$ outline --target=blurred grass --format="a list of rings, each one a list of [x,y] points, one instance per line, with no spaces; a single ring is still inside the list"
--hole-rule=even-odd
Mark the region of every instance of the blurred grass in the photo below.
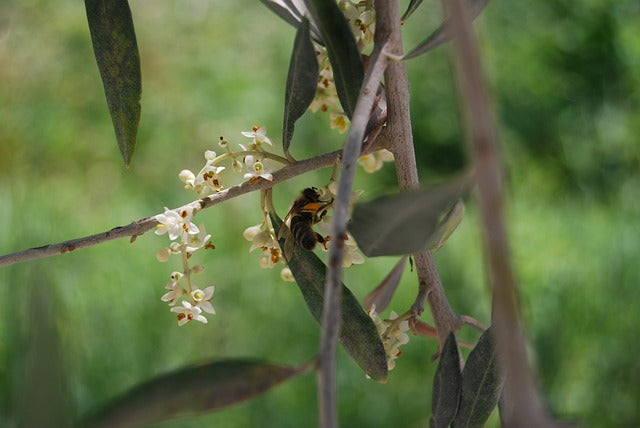
[[[477,24],[505,150],[512,249],[521,289],[522,308],[532,343],[532,354],[551,408],[561,417],[582,420],[588,426],[633,426],[640,418],[640,346],[637,342],[640,271],[638,141],[640,78],[640,15],[638,3],[584,0],[569,8],[550,0],[533,4],[491,3]],[[1,254],[102,231],[189,201],[193,196],[183,191],[176,174],[183,168],[199,169],[204,149],[212,148],[221,134],[234,144],[243,141],[239,133],[256,123],[266,125],[275,142],[279,140],[285,79],[294,32],[257,2],[189,1],[179,3],[140,1],[131,4],[141,54],[143,81],[142,114],[138,145],[129,170],[122,167],[91,47],[82,3],[6,0],[0,4],[0,230]],[[132,246],[125,239],[66,255],[0,269],[0,426],[29,426],[27,407],[47,404],[35,393],[40,389],[57,394],[58,404],[74,420],[145,379],[183,365],[218,357],[251,356],[294,365],[313,356],[320,335],[294,284],[280,282],[278,270],[263,271],[241,235],[245,227],[260,222],[257,195],[247,195],[199,214],[218,249],[193,256],[207,266],[199,281],[216,285],[216,312],[208,324],[179,328],[160,298],[175,263],[159,264],[153,255],[167,240],[151,234],[140,237]],[[429,360],[437,345],[432,341],[413,337],[385,386],[367,380],[341,350],[339,365],[340,413],[343,426],[426,426],[430,411],[430,385],[436,365]],[[465,157],[447,48],[408,62],[417,150],[423,180],[449,174],[463,166]],[[165,427],[226,426],[307,426],[317,424],[314,375],[305,375],[262,397],[222,412],[156,425]],[[466,220],[436,258],[454,309],[487,323],[490,309],[473,201],[468,202]],[[306,115],[297,126],[291,152],[299,158],[338,148],[342,137],[326,129],[327,117]],[[347,270],[345,283],[362,299],[396,262],[390,257]],[[405,26],[407,46],[412,46],[439,22],[438,2],[428,0]],[[330,174],[327,169],[277,186],[275,203],[283,211],[303,186],[324,184]],[[359,173],[356,187],[366,189],[365,199],[394,188],[393,168],[388,166],[374,177]],[[407,271],[391,308],[399,312],[409,306],[415,294],[415,278]],[[38,313],[48,319],[52,345],[34,333],[43,328]],[[37,362],[52,369],[50,378],[35,382]],[[477,333],[464,329],[460,337],[475,341]]]

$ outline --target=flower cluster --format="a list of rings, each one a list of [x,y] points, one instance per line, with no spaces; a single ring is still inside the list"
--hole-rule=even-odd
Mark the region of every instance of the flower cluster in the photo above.
[[[395,360],[400,357],[402,353],[399,347],[409,342],[409,337],[406,332],[410,329],[408,321],[403,319],[398,319],[398,315],[392,310],[389,320],[382,320],[376,312],[373,304],[369,310],[369,315],[375,323],[378,333],[382,339],[387,358],[388,370],[393,370],[395,367]]]
[[[341,108],[336,88],[332,69],[326,48],[316,45],[316,54],[320,70],[316,95],[310,106],[311,111],[315,112],[320,111],[329,113],[331,129],[337,129],[341,134],[347,131],[349,124],[349,119]],[[359,51],[362,52],[373,43],[373,39],[375,27],[375,12],[372,0],[354,2],[346,0],[339,2],[339,6],[349,23],[357,43]],[[378,171],[384,163],[393,161],[393,155],[388,150],[385,149],[360,157],[358,161],[365,171],[371,173]]]
[[[250,253],[257,249],[261,250],[262,254],[259,260],[259,265],[265,269],[271,269],[279,263],[282,263],[284,266],[281,271],[281,278],[286,281],[294,281],[293,275],[287,265],[281,250],[274,230],[268,217],[266,215],[261,223],[247,228],[243,233],[244,238],[251,242]]]
[[[223,188],[222,174],[226,168],[220,164],[231,159],[231,169],[236,173],[245,173],[243,177],[251,182],[261,179],[273,181],[273,166],[268,158],[279,160],[286,164],[286,160],[266,150],[264,146],[271,146],[273,142],[266,136],[266,127],[254,125],[251,131],[242,132],[243,136],[252,139],[247,145],[239,144],[240,151],[235,151],[230,148],[228,141],[221,137],[219,145],[225,152],[219,156],[213,150],[207,150],[204,155],[206,163],[197,174],[188,169],[182,170],[179,174],[179,178],[184,184],[185,189],[193,189],[201,197],[214,193],[220,192]]]
[[[204,323],[208,323],[202,312],[216,314],[211,302],[214,292],[214,286],[207,287],[202,289],[193,284],[191,276],[203,271],[204,267],[201,265],[189,266],[188,262],[194,252],[201,248],[210,249],[216,248],[210,242],[211,235],[207,234],[204,225],[196,226],[192,221],[195,208],[188,206],[176,212],[165,207],[165,212],[156,216],[158,223],[155,233],[159,235],[168,234],[171,244],[159,250],[156,255],[157,259],[162,262],[167,261],[173,254],[181,254],[183,272],[173,272],[170,277],[170,281],[165,288],[169,291],[162,296],[161,300],[168,303],[171,311],[177,314],[178,325],[181,326],[194,320]],[[180,301],[182,306],[174,306]]]

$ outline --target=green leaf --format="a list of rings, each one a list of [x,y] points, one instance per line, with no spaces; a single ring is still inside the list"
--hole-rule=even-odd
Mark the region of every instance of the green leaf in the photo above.
[[[354,237],[363,253],[369,257],[388,255],[404,255],[425,249],[432,240],[433,235],[437,231],[438,223],[441,213],[452,205],[466,190],[468,180],[464,177],[424,190],[407,192],[379,197],[373,201],[355,204],[349,230]]]
[[[425,53],[450,40],[453,35],[453,30],[451,26],[450,20],[447,20],[426,39],[415,48],[405,55],[403,59],[408,59],[416,57]],[[479,15],[489,2],[489,0],[466,0],[466,5],[469,10],[472,19],[474,19]]]
[[[403,256],[396,264],[389,273],[373,291],[367,295],[364,301],[365,305],[365,308],[370,309],[374,304],[376,308],[376,312],[380,313],[385,310],[393,296],[401,279],[407,259],[407,256]]]
[[[85,0],[85,5],[92,42],[119,148],[124,160],[125,164],[129,165],[134,150],[140,116],[141,79],[140,62],[133,22],[127,0]]]
[[[458,412],[452,426],[456,428],[461,427],[482,427],[498,403],[502,384],[502,380],[499,372],[492,328],[488,328],[483,334],[470,354],[462,374],[462,393]]]
[[[239,360],[224,360],[182,369],[172,373],[160,376],[136,387],[90,418],[81,426],[94,427],[130,427],[162,421],[176,417],[217,410],[248,399],[263,393],[275,386],[307,370],[307,367],[300,368],[281,366],[259,361],[237,359]]]
[[[461,389],[461,376],[460,359],[455,336],[453,333],[449,333],[441,352],[440,359],[435,375],[433,384],[432,401],[432,414],[430,425],[437,428],[443,427],[444,428],[448,427],[455,417],[459,404]]]
[[[323,38],[333,70],[335,84],[341,104],[348,117],[352,117],[364,76],[364,66],[353,35],[347,21],[335,1],[321,0],[305,0],[308,9]]]
[[[439,250],[453,233],[461,222],[464,216],[464,203],[460,198],[445,216],[439,223],[435,232],[430,242],[431,251],[435,252]]]
[[[295,121],[301,117],[307,109],[313,100],[316,93],[319,71],[315,50],[310,38],[310,24],[307,18],[304,17],[297,31],[290,63],[286,86],[284,115],[283,124],[283,149],[285,153],[288,153],[291,140],[294,131]]]
[[[402,15],[401,20],[404,21],[409,18],[409,16],[413,14],[413,13],[421,4],[423,0],[411,0],[404,14]]]
[[[344,284],[342,290],[341,313],[342,319],[339,340],[347,352],[362,369],[368,375],[374,380],[382,382],[387,379],[387,360],[385,351],[375,325],[373,321],[360,305],[355,297]],[[316,321],[321,322],[324,299],[324,289],[326,274],[326,266],[313,252],[302,249],[299,245],[295,245],[293,255],[287,262],[310,310]],[[283,221],[271,212],[271,220],[277,235]],[[284,239],[280,239],[280,247],[284,253]]]
[[[285,21],[291,25],[297,28],[301,21],[301,17],[300,13],[290,0],[260,0],[263,4],[273,12]]]

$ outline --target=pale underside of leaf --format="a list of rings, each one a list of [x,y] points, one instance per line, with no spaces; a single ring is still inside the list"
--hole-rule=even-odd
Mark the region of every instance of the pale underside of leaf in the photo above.
[[[444,43],[448,42],[453,36],[453,29],[450,20],[445,20],[431,35],[403,57],[405,59],[410,59],[428,52]],[[466,0],[465,3],[471,15],[472,19],[475,19],[479,15],[489,2],[489,0]]]
[[[468,185],[468,177],[463,177],[425,190],[400,193],[380,197],[370,202],[360,203],[355,205],[349,229],[364,254],[370,257],[385,255],[403,255],[426,249],[436,231],[440,216],[444,210],[450,207],[465,192]]]

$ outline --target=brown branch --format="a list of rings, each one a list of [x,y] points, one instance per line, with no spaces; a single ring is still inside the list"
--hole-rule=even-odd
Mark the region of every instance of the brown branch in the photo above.
[[[546,410],[527,360],[525,340],[522,323],[520,319],[515,277],[510,261],[501,187],[502,180],[496,133],[491,115],[476,41],[471,28],[471,20],[460,0],[452,0],[442,3],[451,7],[451,20],[456,36],[454,40],[456,63],[458,74],[461,102],[465,107],[466,127],[472,155],[475,165],[484,242],[489,264],[489,274],[493,292],[493,321],[496,331],[496,341],[501,370],[505,376],[506,397],[509,402],[502,415],[506,427],[547,427],[555,425]]]
[[[390,62],[385,72],[385,78],[388,112],[388,121],[385,137],[392,143],[389,148],[393,153],[396,161],[396,170],[399,186],[403,189],[415,189],[419,187],[419,180],[413,142],[409,103],[409,87],[405,64],[401,62]],[[412,309],[417,316],[421,315],[424,310],[425,302],[428,301],[438,333],[440,346],[444,344],[449,331],[456,331],[461,327],[462,323],[456,313],[451,309],[442,285],[440,277],[431,252],[425,251],[414,255],[419,282],[419,289],[417,297]],[[402,43],[399,12],[397,2],[393,1],[380,1],[380,6],[377,10],[376,27],[376,34],[388,34],[390,38],[390,45],[389,49],[393,55],[400,57],[402,53]]]
[[[120,226],[104,232],[59,243],[46,245],[0,256],[0,267],[71,252],[113,240],[128,237],[134,239],[154,228],[158,223],[154,216],[139,219],[125,226]],[[273,181],[260,180],[254,183],[245,182],[204,198],[196,200],[174,210],[178,211],[189,206],[194,207],[196,212],[233,198],[250,192],[269,188],[279,183],[313,170],[333,165],[341,157],[341,151],[339,150],[297,162],[290,166],[285,167],[273,174]]]
[[[333,205],[332,238],[329,250],[327,272],[325,286],[320,347],[318,357],[318,404],[322,427],[337,427],[336,372],[336,348],[341,316],[340,309],[343,270],[342,263],[344,256],[344,242],[346,237],[349,205],[354,181],[357,159],[361,154],[366,128],[387,61],[385,50],[385,44],[376,42],[359,94],[348,135],[343,150],[341,174],[338,183],[338,190]]]

